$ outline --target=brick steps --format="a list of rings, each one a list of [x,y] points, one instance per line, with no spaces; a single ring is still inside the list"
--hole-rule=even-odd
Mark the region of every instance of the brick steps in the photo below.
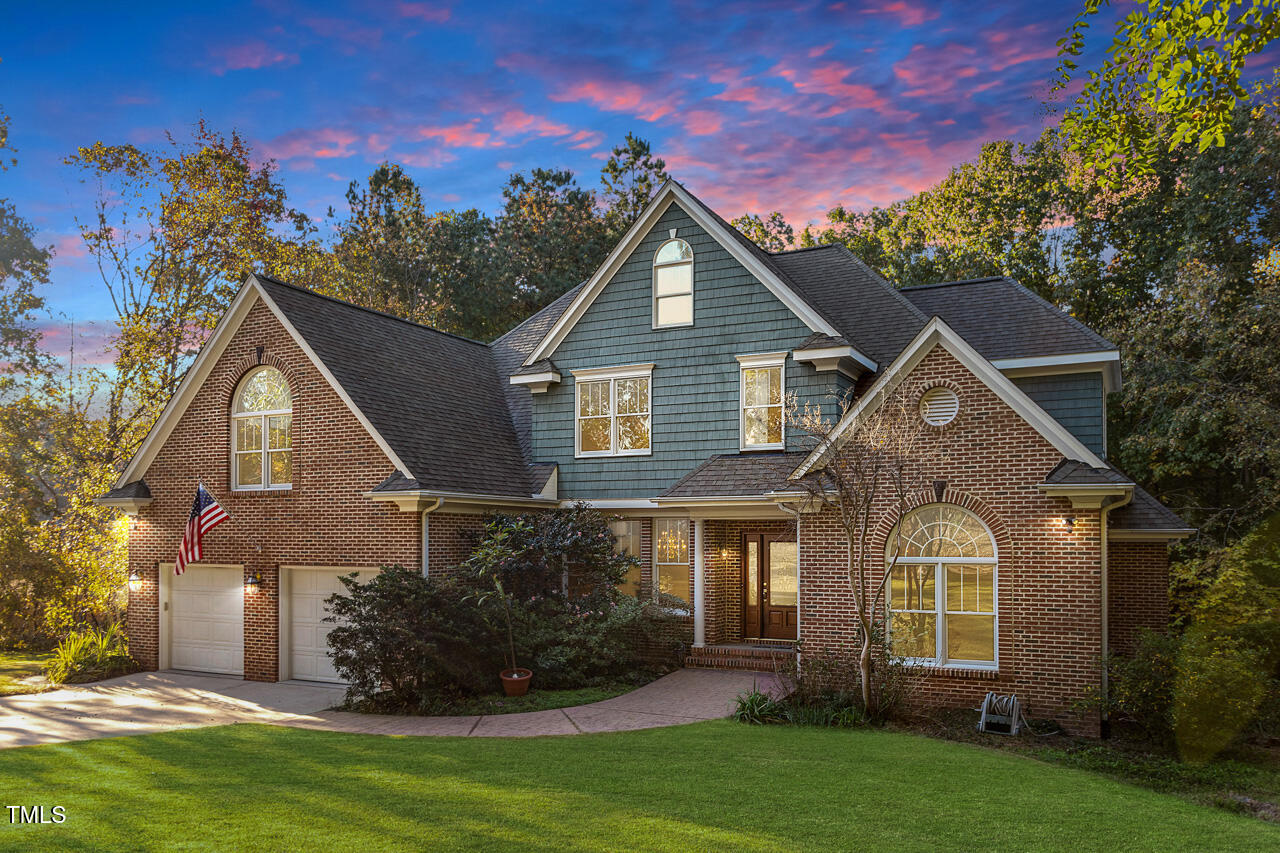
[[[685,660],[685,667],[745,671],[775,672],[781,664],[794,656],[794,648],[788,644],[766,645],[743,645],[708,646],[700,648],[691,648]]]

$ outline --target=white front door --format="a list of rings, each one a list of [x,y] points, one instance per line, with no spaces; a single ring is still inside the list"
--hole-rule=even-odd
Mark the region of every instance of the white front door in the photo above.
[[[243,675],[243,570],[239,567],[218,567],[190,564],[182,575],[169,577],[169,666],[176,669],[237,675]],[[162,567],[162,571],[172,572],[172,567]]]
[[[301,680],[329,682],[341,682],[330,657],[326,638],[334,625],[323,621],[328,614],[325,600],[334,593],[345,593],[346,589],[338,577],[352,573],[353,569],[340,569],[290,568],[289,573],[289,585],[288,654],[289,668],[288,677]],[[373,576],[374,571],[361,571],[358,577],[363,581]]]

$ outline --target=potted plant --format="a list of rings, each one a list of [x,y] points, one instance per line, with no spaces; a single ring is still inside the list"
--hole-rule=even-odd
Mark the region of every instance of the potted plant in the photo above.
[[[510,604],[510,600],[502,587],[501,580],[495,577],[494,581],[496,592],[502,602],[508,633],[508,651],[507,658],[508,668],[499,673],[505,694],[510,697],[524,696],[527,692],[532,678],[532,671],[526,668],[517,667],[514,640],[514,635]]]

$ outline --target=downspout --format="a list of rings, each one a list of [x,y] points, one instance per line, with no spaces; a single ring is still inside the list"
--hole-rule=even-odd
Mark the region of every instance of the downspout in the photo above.
[[[1100,508],[1100,551],[1101,573],[1101,646],[1102,656],[1101,679],[1101,691],[1103,706],[1100,735],[1105,738],[1110,735],[1109,716],[1106,707],[1109,696],[1109,681],[1107,665],[1107,659],[1109,652],[1109,582],[1108,515],[1111,510],[1121,508],[1132,501],[1133,493],[1131,488],[1118,502]]]
[[[428,508],[422,509],[421,528],[421,570],[424,577],[429,576],[429,514],[441,506],[443,498],[436,497],[433,504]]]

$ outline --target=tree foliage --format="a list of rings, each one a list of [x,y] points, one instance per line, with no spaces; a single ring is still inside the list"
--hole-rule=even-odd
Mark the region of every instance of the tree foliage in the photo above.
[[[660,186],[670,178],[663,159],[653,156],[650,143],[628,132],[623,143],[613,148],[601,172],[602,190],[600,200],[604,210],[604,217],[610,243],[619,239],[636,219]]]
[[[1072,149],[1113,184],[1157,171],[1159,161],[1172,151],[1193,143],[1200,153],[1211,147],[1225,147],[1235,112],[1250,97],[1243,80],[1247,62],[1280,36],[1280,12],[1272,0],[1149,0],[1116,21],[1112,40],[1099,67],[1089,71],[1083,89],[1063,116],[1062,127]],[[1108,0],[1089,0],[1059,43],[1061,58],[1054,91],[1062,91],[1075,77],[1090,20],[1098,17]]]

